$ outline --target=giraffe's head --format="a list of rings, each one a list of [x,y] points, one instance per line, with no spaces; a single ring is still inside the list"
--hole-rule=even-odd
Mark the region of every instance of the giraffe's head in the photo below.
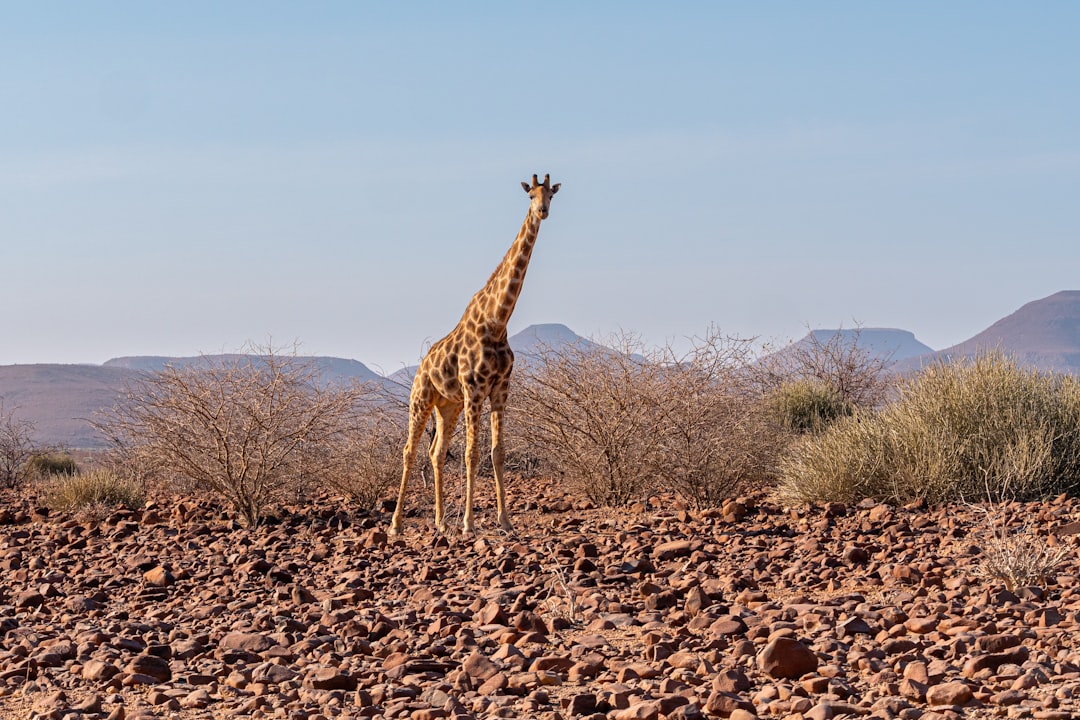
[[[521,182],[522,186],[531,199],[531,212],[535,213],[540,219],[546,219],[548,215],[552,196],[557,193],[560,187],[559,183],[551,185],[550,180],[550,176],[546,174],[542,184],[538,181],[538,177],[534,174],[532,178],[532,184],[525,182]]]

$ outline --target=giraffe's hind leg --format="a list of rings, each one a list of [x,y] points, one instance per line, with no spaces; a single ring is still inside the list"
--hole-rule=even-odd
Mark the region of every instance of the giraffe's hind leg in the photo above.
[[[475,529],[473,513],[473,496],[479,461],[479,447],[477,442],[478,438],[484,397],[477,396],[465,398],[466,445],[466,479],[463,529],[464,533],[473,533]]]

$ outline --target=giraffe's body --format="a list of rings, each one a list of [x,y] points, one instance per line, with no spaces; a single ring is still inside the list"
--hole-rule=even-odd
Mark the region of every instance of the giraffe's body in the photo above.
[[[459,415],[464,411],[466,428],[466,484],[464,522],[464,532],[474,532],[473,509],[473,490],[479,459],[478,437],[483,404],[487,400],[490,404],[492,455],[499,525],[506,530],[512,530],[505,504],[504,487],[504,452],[502,442],[502,425],[514,356],[507,339],[507,325],[520,293],[541,221],[547,217],[551,198],[559,190],[560,184],[551,185],[548,175],[540,184],[534,174],[531,184],[521,183],[531,200],[528,213],[515,241],[484,287],[474,295],[457,326],[445,337],[433,344],[419,366],[412,385],[408,434],[403,454],[403,470],[398,500],[391,524],[391,533],[399,533],[403,526],[403,511],[408,482],[416,451],[429,417],[434,411],[436,434],[429,451],[434,474],[435,523],[438,530],[445,531],[442,491],[442,477],[448,445]]]

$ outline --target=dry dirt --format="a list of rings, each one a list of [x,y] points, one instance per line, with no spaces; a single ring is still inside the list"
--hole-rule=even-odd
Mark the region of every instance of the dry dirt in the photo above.
[[[517,483],[516,536],[491,530],[491,508],[480,510],[486,525],[475,537],[435,536],[428,517],[410,517],[403,539],[386,538],[387,514],[353,511],[329,499],[293,508],[282,520],[251,531],[210,500],[182,499],[94,519],[43,513],[31,499],[7,493],[0,513],[0,718],[461,718],[810,718],[1080,718],[1080,502],[1065,498],[1013,508],[1049,548],[1067,548],[1067,560],[1041,587],[1007,588],[979,572],[989,531],[985,516],[973,507],[895,507],[871,502],[786,509],[757,494],[704,513],[688,510],[670,497],[618,511],[588,507],[543,483]]]

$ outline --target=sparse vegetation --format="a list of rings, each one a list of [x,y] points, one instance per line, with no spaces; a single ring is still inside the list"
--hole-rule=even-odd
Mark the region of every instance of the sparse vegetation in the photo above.
[[[654,486],[662,452],[662,415],[656,411],[662,382],[649,362],[639,354],[642,346],[637,339],[627,336],[614,340],[615,350],[596,345],[568,345],[542,353],[542,357],[519,368],[513,392],[514,415],[520,418],[519,433],[537,451],[548,468],[563,476],[570,487],[596,504],[619,506],[640,498]]]
[[[270,348],[254,348],[252,353],[181,368],[169,367],[159,373],[148,375],[127,390],[123,401],[98,423],[119,447],[127,447],[129,456],[142,455],[142,463],[165,483],[186,482],[218,494],[250,525],[258,525],[270,509],[304,476],[319,477],[336,468],[337,458],[329,450],[340,445],[350,426],[348,420],[362,394],[360,388],[328,389],[318,385],[314,365],[294,355],[283,355]]]
[[[1074,552],[1068,545],[1050,546],[1049,537],[1040,536],[1031,522],[1021,521],[1017,527],[1010,527],[1008,508],[1001,504],[992,504],[987,507],[978,506],[976,509],[984,513],[986,520],[982,535],[982,559],[979,566],[980,573],[989,580],[1002,582],[1009,591],[1035,585],[1044,587],[1052,581],[1055,573]]]
[[[60,475],[75,475],[80,469],[75,459],[66,453],[60,452],[37,452],[27,462],[27,473],[32,476],[42,478],[48,478]]]
[[[855,410],[853,404],[845,400],[842,395],[833,385],[817,380],[802,379],[785,382],[769,392],[765,401],[769,415],[780,427],[795,434],[818,433],[842,418],[852,415]]]
[[[655,409],[662,419],[660,430],[661,452],[656,473],[662,488],[676,490],[698,507],[717,506],[749,483],[765,481],[772,476],[775,459],[783,441],[770,422],[765,407],[749,373],[752,362],[752,341],[723,336],[713,328],[704,337],[696,339],[690,351],[678,357],[669,348],[665,349],[662,369],[656,370],[660,384]]]
[[[817,403],[822,401],[821,393],[827,388],[834,397],[827,403],[838,411],[832,418],[826,416],[819,418],[828,421],[851,413],[839,410],[878,407],[886,400],[891,385],[886,371],[891,363],[891,358],[877,354],[860,344],[861,328],[857,327],[849,332],[838,331],[824,339],[819,333],[810,332],[804,341],[762,358],[755,366],[755,374],[767,393],[780,392],[786,387],[792,392],[817,395]]]
[[[1001,353],[988,353],[973,360],[933,364],[916,377],[900,382],[897,399],[877,412],[861,412],[832,426],[821,435],[801,441],[783,463],[780,495],[794,501],[851,500],[867,497],[904,501],[922,497],[934,502],[964,499],[1035,499],[1062,492],[1075,492],[1080,485],[1080,381],[1071,376],[1055,376],[1024,369]]]
[[[686,354],[676,354],[670,347],[649,352],[632,336],[617,337],[610,345],[569,345],[544,353],[541,359],[526,366],[514,392],[515,416],[521,424],[521,434],[547,467],[561,474],[577,492],[596,504],[620,506],[663,488],[676,490],[699,506],[717,504],[747,481],[765,478],[778,446],[778,435],[768,423],[749,371],[750,342],[721,336],[712,330]]]
[[[355,426],[326,451],[332,456],[327,463],[322,480],[324,484],[343,493],[359,507],[367,509],[372,507],[395,487],[400,478],[401,449],[404,443],[405,433],[402,416],[387,409],[375,407],[357,418]]]
[[[46,506],[53,510],[72,512],[96,512],[122,506],[134,509],[143,506],[145,498],[142,486],[130,479],[119,475],[107,469],[99,468],[84,473],[66,474],[57,474],[47,483],[42,499]]]
[[[2,401],[0,401],[0,482],[9,488],[14,488],[25,476],[28,462],[35,452],[33,441],[35,427],[32,422],[16,417],[15,410],[5,411]]]

